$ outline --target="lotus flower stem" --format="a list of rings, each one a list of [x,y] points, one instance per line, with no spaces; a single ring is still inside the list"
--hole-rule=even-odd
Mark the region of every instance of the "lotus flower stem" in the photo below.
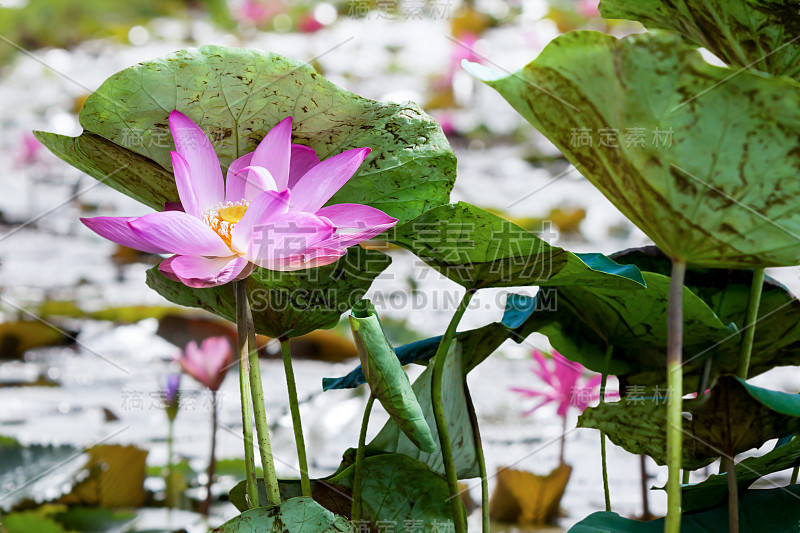
[[[727,467],[727,471],[728,491],[729,499],[728,503],[729,507],[729,533],[738,533],[739,531],[738,488],[734,461],[734,457],[730,456],[726,456],[725,460]]]
[[[482,533],[490,533],[489,496],[488,479],[482,442],[478,420],[467,384],[465,379],[464,387],[469,415],[473,431],[473,436],[475,444],[475,449],[481,481],[481,501]]]
[[[246,303],[242,306],[242,297],[240,293],[240,284],[244,287],[243,282],[235,282],[235,288],[237,307],[237,323],[238,333],[237,340],[239,356],[239,377],[243,430],[244,451],[246,478],[246,497],[248,508],[252,509],[259,506],[259,502],[255,467],[253,437],[253,419],[251,393],[249,377],[250,371],[250,364],[248,354],[247,327],[245,323],[245,315],[243,307],[249,307]]]
[[[687,266],[686,262],[673,258],[670,282],[668,310],[667,371],[668,397],[667,406],[667,449],[668,479],[667,483],[668,509],[665,521],[665,533],[679,533],[681,524],[681,491],[680,476],[682,457],[682,397],[683,393],[682,356],[683,318],[682,310],[684,281]]]
[[[610,489],[609,491],[606,445],[606,434],[601,429],[600,433],[601,441],[601,455],[602,471],[605,505],[605,511],[611,512]],[[605,395],[609,366],[613,351],[613,345],[609,344],[606,351],[604,363],[604,368],[601,379],[599,398],[600,404],[605,403]]]
[[[202,514],[208,516],[212,500],[212,489],[216,465],[216,438],[218,423],[217,394],[216,390],[211,389],[211,395],[212,407],[211,416],[211,441],[209,462],[207,472],[208,479],[206,487],[207,490],[205,499],[202,508]]]
[[[765,269],[762,267],[753,270],[753,274],[746,313],[746,318],[742,343],[740,349],[740,353],[738,374],[740,378],[746,380],[748,376],[750,361],[758,314],[765,273]]]
[[[432,381],[432,398],[433,408],[450,494],[450,500],[455,528],[455,533],[466,533],[466,522],[459,493],[457,472],[452,450],[442,396],[442,381],[444,364],[459,323],[470,302],[475,291],[468,289],[458,306],[440,342],[433,362]]]
[[[272,453],[265,407],[252,313],[247,297],[246,281],[242,280],[234,282],[236,294],[237,320],[239,335],[240,359],[247,360],[245,379],[249,377],[249,385],[254,418],[268,501],[272,505],[280,505],[281,501]],[[252,498],[251,490],[255,490],[255,499],[252,503],[258,507],[258,498],[257,487],[248,487],[248,496]],[[250,438],[252,443],[252,429],[250,429]],[[253,474],[253,484],[255,484],[255,475]]]
[[[282,337],[281,342],[282,355],[288,391],[290,407],[298,458],[300,471],[302,495],[306,497],[312,497],[307,462],[306,449],[304,439],[300,412],[295,379],[292,363],[290,344],[288,339]]]
[[[172,508],[176,506],[177,502],[177,497],[175,489],[175,477],[173,457],[174,429],[174,420],[169,419],[168,426],[167,441],[166,439],[167,449],[167,476],[165,490],[166,488],[166,504],[168,508]]]
[[[682,478],[681,482],[684,486],[685,485],[690,483],[690,477],[691,471],[688,469],[684,469],[682,473]]]
[[[796,465],[793,469],[790,481],[790,485],[798,484],[797,483],[798,479],[798,475],[800,472],[800,465]]]
[[[369,418],[374,404],[375,396],[370,394],[367,404],[364,411],[354,466],[354,472],[351,511],[351,521],[356,524],[361,520],[362,514],[362,497],[361,492],[362,488],[363,466],[365,451],[365,444]]]

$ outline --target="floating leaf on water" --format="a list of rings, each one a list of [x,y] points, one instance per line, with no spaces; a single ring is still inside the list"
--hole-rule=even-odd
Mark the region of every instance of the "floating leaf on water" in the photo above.
[[[495,488],[489,503],[491,519],[509,524],[530,525],[545,525],[553,522],[559,511],[559,505],[572,472],[572,466],[562,463],[551,472],[543,476],[524,471],[501,467],[497,471]]]
[[[61,497],[58,502],[69,505],[87,505],[114,508],[134,508],[143,505],[146,495],[144,488],[146,473],[145,463],[148,452],[133,446],[111,445],[98,445],[87,450],[89,461],[84,468],[87,477],[75,485],[70,493]]]

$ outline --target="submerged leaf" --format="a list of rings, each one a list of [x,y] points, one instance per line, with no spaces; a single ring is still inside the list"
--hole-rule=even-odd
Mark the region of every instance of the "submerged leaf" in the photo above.
[[[76,475],[87,462],[86,456],[80,450],[68,445],[48,445],[32,444],[24,446],[15,440],[7,437],[0,437],[0,462],[3,466],[0,476],[0,484],[4,491],[0,498],[0,508],[7,509],[14,507],[18,502],[27,499],[42,501],[47,496],[51,496],[54,488],[68,491]]]
[[[437,445],[432,436],[430,429],[407,376],[396,355],[394,350],[387,340],[375,310],[369,300],[362,300],[354,306],[349,320],[357,349],[372,395],[378,399],[391,418],[416,447],[429,454],[436,451]]]
[[[697,51],[685,45],[677,35],[646,33],[619,39],[601,33],[582,31],[565,34],[553,40],[536,59],[515,74],[505,75],[475,64],[467,64],[467,69],[497,91],[568,158],[625,216],[640,228],[669,256],[699,266],[734,268],[793,265],[800,262],[800,182],[796,179],[800,166],[797,138],[800,134],[800,85],[788,78],[771,78],[744,70],[734,72],[708,64]],[[583,142],[583,132],[591,138]]]

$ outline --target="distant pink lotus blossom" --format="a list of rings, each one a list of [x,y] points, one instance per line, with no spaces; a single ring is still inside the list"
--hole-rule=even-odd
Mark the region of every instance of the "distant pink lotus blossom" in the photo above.
[[[256,25],[260,25],[270,20],[276,15],[284,10],[283,2],[251,0],[245,0],[239,11],[239,20],[251,22]]]
[[[600,15],[598,8],[599,0],[579,0],[576,10],[580,15],[586,18],[590,18],[599,17]]]
[[[528,415],[547,404],[554,403],[558,404],[557,415],[565,417],[570,407],[575,407],[581,412],[593,401],[599,398],[600,375],[596,375],[587,379],[583,377],[585,370],[583,366],[567,359],[556,351],[552,353],[550,365],[542,353],[533,349],[532,356],[536,364],[532,369],[533,373],[549,386],[547,390],[528,388],[514,387],[510,390],[531,398],[541,398],[542,401],[524,414]]]
[[[22,142],[16,157],[15,162],[17,166],[23,166],[35,162],[43,146],[35,137],[32,133],[26,132],[22,137]]]
[[[181,207],[165,206],[166,210],[139,217],[98,217],[81,219],[85,225],[100,235],[126,247],[157,254],[176,254],[160,263],[159,270],[167,277],[195,288],[216,286],[247,277],[255,266],[281,271],[303,270],[333,263],[345,254],[347,248],[382,233],[396,224],[397,220],[374,208],[359,204],[339,204],[322,207],[355,173],[370,151],[368,147],[351,149],[320,162],[314,150],[306,146],[291,144],[292,117],[288,117],[272,128],[254,151],[232,162],[224,181],[219,161],[211,143],[202,130],[181,112],[174,111],[169,114],[169,126],[177,149],[171,155]]]
[[[225,377],[227,369],[231,362],[233,353],[229,340],[223,336],[205,338],[199,346],[196,341],[191,341],[177,360],[185,372],[213,391],[217,391]]]
[[[310,12],[303,15],[299,21],[297,26],[299,31],[303,33],[314,33],[322,29],[324,26],[314,15],[314,14]]]

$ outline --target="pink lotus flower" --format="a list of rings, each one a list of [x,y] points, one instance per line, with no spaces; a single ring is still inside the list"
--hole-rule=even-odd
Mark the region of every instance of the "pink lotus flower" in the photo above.
[[[210,141],[196,124],[176,110],[169,115],[169,125],[177,150],[171,153],[177,187],[182,209],[152,213],[141,217],[100,217],[80,219],[85,225],[100,235],[124,246],[155,254],[176,254],[160,263],[159,270],[167,277],[196,288],[220,285],[247,277],[255,266],[281,271],[306,269],[333,263],[345,254],[347,248],[377,235],[395,225],[398,221],[375,208],[358,204],[323,205],[353,176],[369,152],[369,148],[351,149],[320,162],[312,148],[291,143],[292,118],[288,117],[272,128],[254,151],[231,163],[224,181],[218,159]]]
[[[245,0],[239,12],[239,20],[251,22],[256,25],[260,25],[272,19],[276,15],[285,9],[281,2],[264,2],[257,0]]]
[[[532,356],[537,364],[531,369],[537,376],[549,386],[551,390],[545,391],[534,389],[512,387],[513,391],[532,398],[540,398],[544,400],[523,414],[528,415],[547,404],[554,402],[558,404],[557,415],[565,417],[570,407],[575,407],[582,412],[592,401],[598,399],[599,395],[596,391],[599,387],[601,380],[601,376],[597,375],[585,380],[581,379],[584,374],[584,367],[567,359],[555,350],[552,355],[552,365],[549,365],[542,353],[533,349]]]
[[[229,340],[222,336],[205,338],[199,346],[195,341],[191,341],[177,360],[185,372],[213,391],[217,391],[225,377],[228,367],[232,360],[232,350]]]
[[[43,146],[31,133],[26,132],[22,137],[22,142],[18,153],[15,159],[15,166],[22,167],[34,163],[37,159],[40,152]]]

